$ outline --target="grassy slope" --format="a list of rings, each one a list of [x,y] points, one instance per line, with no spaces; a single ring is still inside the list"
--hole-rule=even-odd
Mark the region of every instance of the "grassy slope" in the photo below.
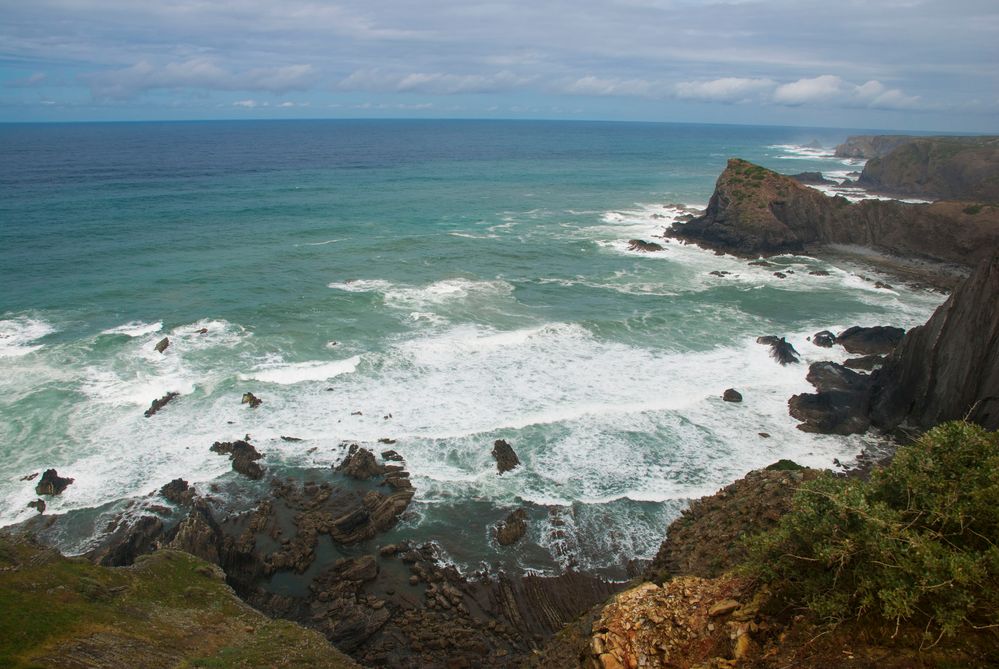
[[[241,602],[224,582],[218,569],[186,553],[164,550],[151,555],[128,568],[103,568],[80,559],[69,559],[23,539],[0,538],[0,667],[19,667],[312,667],[345,668],[358,666],[334,648],[321,635],[289,622],[272,620]]]

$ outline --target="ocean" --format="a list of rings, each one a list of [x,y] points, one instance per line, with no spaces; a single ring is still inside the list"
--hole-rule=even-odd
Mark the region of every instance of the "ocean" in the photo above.
[[[252,496],[253,484],[238,485],[227,459],[208,452],[211,443],[250,436],[270,474],[298,477],[325,476],[349,443],[402,453],[418,494],[402,523],[377,543],[404,537],[437,542],[448,560],[466,570],[485,565],[544,574],[576,567],[620,579],[628,559],[654,555],[666,527],[688,502],[782,457],[818,467],[855,458],[866,438],[810,435],[797,430],[785,403],[793,393],[809,391],[807,363],[848,356],[806,341],[817,330],[879,324],[909,327],[924,322],[944,296],[914,288],[877,289],[854,268],[799,255],[777,257],[770,269],[675,242],[650,255],[627,250],[629,238],[651,239],[690,207],[704,207],[728,157],[739,156],[784,173],[819,171],[842,177],[862,164],[833,158],[831,148],[851,132],[833,129],[626,123],[466,121],[264,121],[221,122],[0,125],[0,525],[16,523],[33,516],[34,483],[21,478],[51,467],[76,480],[45,512],[69,514],[49,538],[70,554],[86,551],[118,512],[135,515],[164,500],[150,493],[177,476],[216,496]],[[489,528],[518,505],[529,509],[529,534],[513,547],[498,547]],[[785,335],[802,355],[802,365],[778,366],[755,337]],[[490,452],[496,438],[509,441],[523,464],[500,477]],[[171,391],[181,396],[153,417],[142,416],[151,401]],[[720,400],[729,386],[745,395],[741,405]],[[264,400],[257,410],[240,403],[244,391]],[[172,342],[162,355],[153,346],[165,336]]]

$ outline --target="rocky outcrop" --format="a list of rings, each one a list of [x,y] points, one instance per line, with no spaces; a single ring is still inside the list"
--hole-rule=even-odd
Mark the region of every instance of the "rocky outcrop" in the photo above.
[[[913,137],[900,144],[888,153],[868,160],[858,181],[859,185],[871,190],[901,195],[979,202],[999,202],[999,137]]]
[[[660,244],[639,239],[632,239],[628,241],[628,250],[643,252],[655,252],[664,250]]]
[[[178,505],[185,505],[190,504],[194,497],[195,492],[193,488],[189,486],[188,482],[181,478],[177,478],[162,486],[160,490],[160,494],[169,501]]]
[[[148,418],[155,414],[170,402],[179,397],[179,393],[175,392],[169,392],[160,398],[152,401],[151,405],[144,413],[144,417]]]
[[[527,514],[525,510],[521,508],[510,513],[505,520],[500,522],[495,528],[494,533],[497,542],[502,546],[508,546],[513,544],[520,540],[525,534],[527,529]]]
[[[743,397],[741,393],[736,390],[732,388],[729,388],[724,391],[722,398],[724,401],[729,402],[738,403],[743,401]]]
[[[849,353],[859,355],[882,355],[887,354],[894,350],[902,340],[906,332],[901,328],[889,326],[877,326],[869,327],[853,326],[842,332],[835,338],[835,343],[843,346]]]
[[[791,175],[791,178],[803,184],[812,185],[837,185],[838,182],[826,179],[821,172],[803,172],[797,174]]]
[[[795,470],[788,469],[782,470],[756,470],[712,495],[693,502],[667,529],[666,536],[656,556],[645,570],[644,578],[659,583],[673,576],[688,575],[710,578],[718,576],[740,563],[746,554],[740,538],[774,527],[782,515],[789,510],[793,494],[802,483],[818,476],[818,471],[799,468]]]
[[[999,207],[973,206],[960,202],[938,202],[931,204],[909,204],[896,201],[870,200],[852,203],[841,197],[829,197],[792,179],[739,159],[732,159],[720,177],[704,214],[686,223],[675,223],[667,235],[712,249],[746,257],[818,250],[824,245],[857,245],[908,258],[920,258],[970,267],[989,255],[999,244]]]
[[[335,467],[335,470],[358,480],[366,480],[382,474],[387,470],[384,466],[379,465],[373,453],[369,450],[361,448],[356,444],[351,444],[347,455],[341,463]]]
[[[168,337],[164,337],[155,345],[154,349],[159,353],[163,354],[170,344],[170,341]]]
[[[229,454],[233,470],[257,481],[263,477],[264,468],[255,462],[263,457],[247,440],[237,440],[233,442],[216,442],[211,446],[210,451],[220,454]]]
[[[993,247],[993,257],[981,263],[975,271],[934,313],[926,324],[912,329],[874,376],[871,416],[876,425],[888,430],[905,423],[923,430],[943,421],[966,418],[992,430],[999,429],[999,255]]]
[[[913,136],[899,135],[862,135],[862,136],[849,136],[846,141],[835,148],[835,156],[842,158],[852,158],[868,160],[886,155],[899,146],[912,140]]]
[[[502,439],[494,441],[494,446],[491,452],[496,461],[498,472],[502,474],[515,468],[520,464],[519,459],[510,444]]]
[[[256,409],[261,405],[263,401],[257,397],[251,392],[247,392],[243,394],[241,401],[242,404],[249,404],[251,408]]]
[[[793,345],[786,341],[785,337],[767,336],[762,336],[757,338],[757,344],[766,345],[771,347],[770,356],[782,366],[785,365],[799,362],[798,354]]]
[[[75,479],[67,477],[60,477],[55,469],[49,469],[44,471],[41,478],[35,488],[36,494],[52,496],[61,494]]]
[[[872,379],[833,362],[818,362],[811,365],[806,379],[818,390],[815,394],[805,393],[792,396],[788,402],[790,416],[803,422],[796,427],[805,432],[846,435],[865,432],[871,426],[868,411]]]

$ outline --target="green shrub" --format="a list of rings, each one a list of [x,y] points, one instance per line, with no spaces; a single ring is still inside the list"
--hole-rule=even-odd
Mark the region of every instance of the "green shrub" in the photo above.
[[[746,570],[769,584],[775,593],[831,622],[871,613],[893,620],[919,622],[932,636],[952,635],[964,628],[999,627],[999,435],[961,421],[935,427],[912,445],[900,448],[890,466],[874,472],[869,481],[823,476],[801,487],[791,509],[775,529],[749,540]]]

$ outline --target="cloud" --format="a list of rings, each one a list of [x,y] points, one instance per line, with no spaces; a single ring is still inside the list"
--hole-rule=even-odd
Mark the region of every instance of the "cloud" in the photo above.
[[[622,96],[655,98],[664,96],[665,87],[653,81],[635,78],[610,78],[591,76],[585,76],[568,83],[560,88],[560,92],[576,95],[597,96]]]
[[[28,76],[16,79],[5,82],[5,86],[13,88],[30,88],[45,85],[48,83],[48,78],[46,73],[42,72],[36,72]]]
[[[768,78],[756,78],[725,77],[708,81],[684,82],[677,83],[673,88],[677,98],[711,102],[731,103],[745,101],[756,95],[771,91],[776,86],[776,82]]]
[[[508,71],[504,71],[488,74],[462,74],[417,72],[405,74],[386,73],[376,70],[360,70],[352,73],[338,84],[338,88],[345,90],[385,91],[394,92],[412,92],[445,95],[468,93],[490,93],[510,90],[529,83],[535,77],[522,77]]]
[[[159,67],[145,60],[140,61],[129,67],[85,75],[94,98],[129,98],[146,91],[168,89],[239,90],[284,93],[295,90],[305,90],[314,84],[316,73],[314,67],[308,64],[297,64],[273,68],[254,68],[241,72],[230,72],[208,58],[193,58],[185,61],[171,62]]]
[[[871,80],[859,85],[852,84],[835,75],[822,75],[812,78],[806,78],[778,86],[773,95],[774,102],[788,106],[799,106],[809,104],[823,104],[855,108],[890,109],[904,110],[920,108],[922,106],[920,97],[907,95],[901,89],[889,89],[879,81]]]

